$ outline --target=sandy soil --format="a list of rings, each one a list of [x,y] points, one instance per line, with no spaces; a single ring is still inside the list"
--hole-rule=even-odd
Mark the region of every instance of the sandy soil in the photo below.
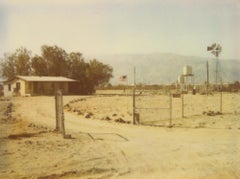
[[[37,97],[17,97],[9,99],[1,98],[0,103],[0,178],[109,178],[240,178],[240,93],[223,94],[223,115],[207,115],[202,112],[219,111],[218,96],[185,95],[185,118],[181,118],[181,101],[178,97],[173,99],[172,128],[168,127],[168,113],[150,111],[154,117],[149,116],[146,111],[139,115],[142,123],[159,124],[166,127],[157,127],[131,124],[132,120],[132,98],[127,95],[114,95],[80,96],[64,96],[65,110],[65,124],[67,134],[71,134],[72,139],[65,139],[59,134],[55,132],[55,108],[54,97],[41,96]],[[162,107],[167,107],[169,98],[163,95],[149,95],[137,98],[137,106],[152,106],[156,104]]]

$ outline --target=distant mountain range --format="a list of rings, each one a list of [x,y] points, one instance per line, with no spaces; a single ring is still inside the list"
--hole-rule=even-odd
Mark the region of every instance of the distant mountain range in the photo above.
[[[177,80],[179,75],[183,74],[183,68],[187,65],[191,66],[194,76],[194,82],[200,84],[206,82],[206,76],[207,72],[206,67],[206,62],[209,61],[209,67],[210,83],[215,83],[216,61],[214,57],[210,58],[207,58],[191,56],[186,56],[166,53],[162,54],[155,53],[157,54],[130,54],[108,55],[101,55],[98,60],[113,67],[113,73],[114,77],[111,79],[111,83],[115,85],[117,84],[121,84],[119,81],[119,77],[123,75],[127,75],[128,84],[132,84],[133,82],[134,66],[136,69],[136,83],[151,84],[166,84],[175,83]],[[240,60],[232,59],[225,60],[219,59],[220,65],[219,71],[220,71],[222,75],[223,83],[238,81],[240,80]]]

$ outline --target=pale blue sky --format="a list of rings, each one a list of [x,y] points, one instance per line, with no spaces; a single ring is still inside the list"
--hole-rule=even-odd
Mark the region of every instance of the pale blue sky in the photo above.
[[[17,48],[22,46],[32,50],[33,54],[40,54],[40,47],[45,44],[50,45],[57,45],[68,51],[77,51],[91,57],[97,57],[97,54],[142,53],[172,53],[208,57],[212,56],[206,50],[207,46],[215,42],[220,43],[224,49],[220,58],[236,58],[240,59],[240,0],[203,0],[199,2],[196,0],[127,0],[85,0],[81,1],[67,0],[52,1],[42,0],[36,1],[24,0],[20,1],[14,0],[0,2],[0,56],[5,52],[13,52]]]

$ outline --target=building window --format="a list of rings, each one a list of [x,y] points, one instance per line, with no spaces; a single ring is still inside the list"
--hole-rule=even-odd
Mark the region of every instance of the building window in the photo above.
[[[8,84],[8,91],[11,91],[11,84]]]

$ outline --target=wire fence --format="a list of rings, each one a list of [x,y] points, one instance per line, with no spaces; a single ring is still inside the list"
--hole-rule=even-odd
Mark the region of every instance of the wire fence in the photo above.
[[[135,97],[133,94],[133,98],[135,105],[133,105],[134,111],[136,115],[135,118],[137,117],[137,123],[145,125],[168,126],[195,127],[204,127],[221,128],[225,128],[231,125],[232,119],[224,118],[222,114],[233,114],[235,110],[233,104],[233,98],[238,97],[239,99],[239,95],[235,94],[217,92],[213,94],[209,95],[191,94],[193,93],[185,94],[164,94],[155,91],[151,91],[135,90]],[[217,116],[217,118],[213,118],[212,116]],[[237,110],[240,111],[240,109]]]
[[[169,95],[161,95],[156,91],[148,91],[136,90],[133,98],[134,98],[135,102],[134,109],[136,115],[137,113],[137,119],[140,124],[149,125],[171,125],[172,115],[172,97],[169,93]]]
[[[69,104],[68,112],[69,110],[85,118],[94,119],[106,120],[110,122],[117,121],[115,122],[131,123],[135,124],[171,127],[181,127],[200,128],[204,127],[211,128],[240,128],[240,103],[238,102],[240,99],[240,93],[223,93],[217,92],[207,95],[203,95],[199,93],[193,94],[192,93],[184,94],[165,92],[165,90],[158,90],[134,89],[133,90],[123,91],[111,91],[111,95],[108,91],[107,94],[100,94],[83,99],[75,100],[76,102]]]

